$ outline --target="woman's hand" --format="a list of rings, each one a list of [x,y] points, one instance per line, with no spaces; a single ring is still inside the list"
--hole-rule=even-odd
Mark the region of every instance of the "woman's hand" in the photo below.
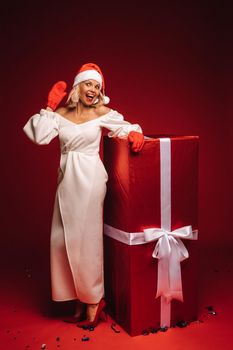
[[[51,108],[54,111],[64,97],[66,94],[67,96],[67,92],[65,92],[67,85],[64,81],[58,81],[58,82],[54,84],[52,88],[49,92],[48,96],[47,107]]]
[[[131,131],[128,135],[128,140],[131,146],[132,151],[135,152],[139,152],[143,148],[144,142],[144,135],[141,133],[133,131]]]

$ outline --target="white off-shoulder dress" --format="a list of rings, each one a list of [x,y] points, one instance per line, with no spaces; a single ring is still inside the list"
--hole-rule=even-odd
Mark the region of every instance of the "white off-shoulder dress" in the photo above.
[[[51,264],[52,299],[56,301],[63,301],[77,299],[85,303],[97,303],[104,295],[103,262],[103,203],[106,191],[106,184],[108,176],[99,155],[99,147],[102,127],[109,129],[108,137],[126,137],[130,131],[143,132],[138,124],[131,124],[124,120],[123,116],[116,111],[111,109],[107,114],[81,124],[77,124],[68,120],[57,113],[42,109],[39,113],[32,116],[23,128],[28,137],[34,142],[41,145],[47,144],[58,135],[60,142],[60,148],[61,152],[59,181],[56,194],[52,221],[50,250]]]

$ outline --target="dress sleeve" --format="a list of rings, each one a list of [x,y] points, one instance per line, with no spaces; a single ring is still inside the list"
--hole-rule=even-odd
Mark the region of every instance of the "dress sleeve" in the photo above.
[[[124,117],[119,113],[117,111],[111,110],[111,111],[101,118],[100,124],[102,128],[103,127],[106,128],[111,131],[108,134],[109,137],[123,137],[128,136],[129,132],[134,131],[136,131],[142,133],[142,131],[141,127],[137,124],[132,124],[124,120]]]
[[[34,143],[42,145],[49,144],[51,140],[57,136],[58,134],[58,127],[59,129],[58,121],[58,117],[55,112],[44,110],[46,109],[41,109],[40,113],[38,113],[32,116],[28,121],[23,128],[23,129],[26,134]]]

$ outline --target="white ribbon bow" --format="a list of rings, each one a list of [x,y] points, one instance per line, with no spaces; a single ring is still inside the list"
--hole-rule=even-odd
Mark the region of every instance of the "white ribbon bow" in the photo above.
[[[192,226],[185,226],[170,232],[163,229],[157,228],[152,228],[144,229],[145,239],[146,242],[158,240],[152,255],[155,258],[159,259],[158,266],[158,277],[156,298],[160,296],[164,297],[167,303],[174,299],[178,300],[183,301],[182,283],[180,262],[188,258],[189,254],[181,239],[196,239],[196,231],[192,231]]]

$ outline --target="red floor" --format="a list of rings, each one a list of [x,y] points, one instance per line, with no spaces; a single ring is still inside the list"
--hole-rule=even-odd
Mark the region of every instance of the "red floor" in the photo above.
[[[233,311],[232,297],[233,293],[233,260],[231,255],[223,251],[215,253],[208,252],[205,259],[203,251],[201,263],[199,321],[193,323],[184,328],[171,328],[165,333],[161,332],[144,336],[131,337],[117,325],[120,333],[115,333],[111,328],[112,321],[109,316],[107,322],[101,323],[93,332],[80,330],[74,325],[67,324],[61,321],[64,310],[57,310],[55,317],[55,310],[48,300],[48,281],[41,278],[40,274],[32,268],[30,272],[25,268],[18,267],[12,274],[9,269],[4,282],[1,286],[1,310],[0,333],[0,350],[17,350],[24,349],[35,350],[43,348],[50,350],[61,349],[61,350],[86,349],[124,349],[131,350],[143,349],[206,350],[233,349],[232,319]],[[216,315],[210,314],[207,309],[210,305],[216,311]],[[89,337],[89,341],[82,341],[83,336]]]

